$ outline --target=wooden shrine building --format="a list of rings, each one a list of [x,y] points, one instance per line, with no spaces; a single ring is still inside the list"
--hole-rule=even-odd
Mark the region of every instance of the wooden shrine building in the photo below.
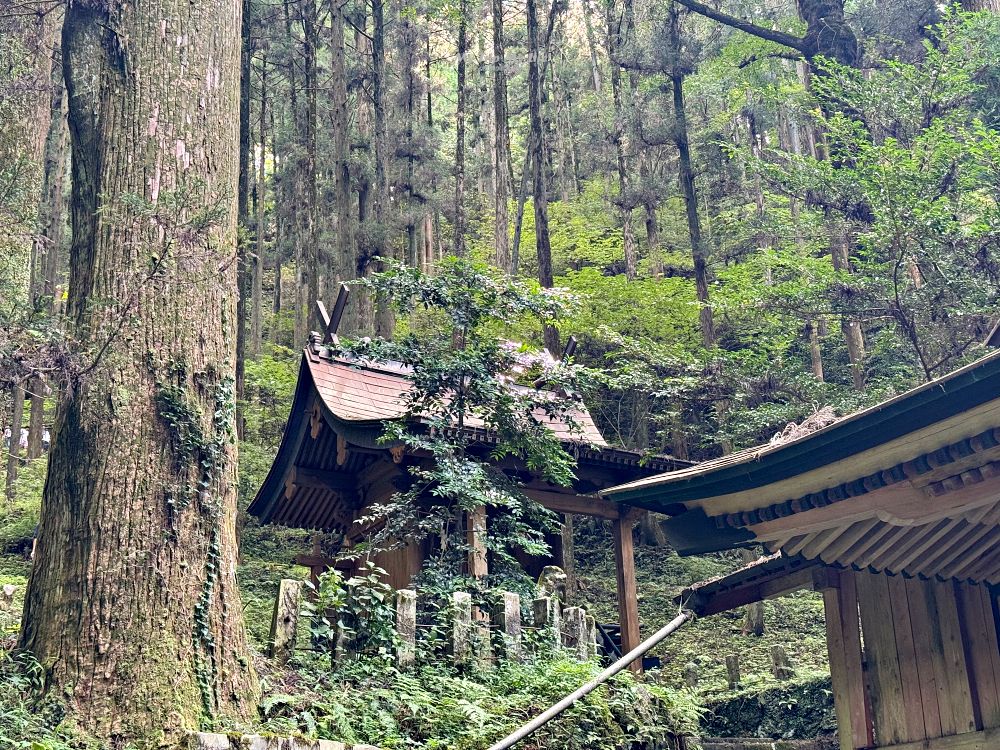
[[[746,450],[713,461],[606,490],[602,494],[607,500],[664,512],[670,516],[664,525],[668,538],[682,555],[760,544],[772,554],[736,572],[687,589],[682,596],[691,610],[705,616],[802,588],[823,592],[830,667],[842,749],[893,748],[900,750],[984,750],[1000,748],[1000,650],[998,640],[997,586],[1000,582],[1000,352],[941,378],[793,441]]]
[[[411,387],[407,368],[397,363],[363,362],[341,358],[314,334],[302,357],[294,399],[285,431],[272,467],[248,511],[262,522],[342,534],[346,548],[364,540],[373,529],[357,522],[372,504],[383,503],[408,481],[407,465],[432,460],[426,456],[407,453],[405,446],[380,443],[384,422],[404,416],[403,394]],[[522,465],[507,459],[499,467],[521,483],[525,494],[556,513],[594,516],[612,521],[617,573],[619,610],[623,649],[639,644],[632,538],[632,527],[643,511],[598,496],[599,490],[689,464],[666,456],[651,457],[607,445],[586,409],[572,413],[575,429],[564,423],[546,422],[577,460],[576,479],[572,487],[551,486]],[[399,549],[379,553],[374,561],[389,573],[389,583],[398,589],[407,586],[431,549],[414,542]],[[472,554],[468,562],[470,575],[485,575],[489,561],[484,554]],[[317,554],[298,560],[314,569],[314,574],[338,563]],[[489,521],[485,516],[466,520],[475,550],[475,531]],[[477,446],[486,456],[491,448],[488,435],[477,430]],[[526,561],[534,574],[550,560]],[[559,537],[553,540],[559,563]],[[468,428],[475,431],[477,426],[470,420]]]

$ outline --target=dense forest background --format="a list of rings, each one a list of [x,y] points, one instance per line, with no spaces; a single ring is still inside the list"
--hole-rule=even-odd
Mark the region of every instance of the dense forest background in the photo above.
[[[91,459],[103,446],[149,445],[147,470],[167,487],[179,477],[237,489],[215,504],[182,500],[162,526],[172,544],[195,525],[214,589],[184,580],[186,600],[202,617],[215,599],[243,594],[251,645],[262,645],[272,593],[268,582],[288,572],[292,549],[309,547],[307,536],[259,528],[240,518],[243,552],[239,593],[216,559],[235,559],[235,521],[227,503],[244,511],[273,458],[290,405],[300,348],[319,327],[315,300],[332,305],[341,283],[372,277],[390,259],[433,273],[452,255],[490,266],[497,277],[567,290],[574,302],[555,325],[516,325],[504,334],[561,354],[571,335],[578,343],[573,358],[596,373],[585,400],[608,442],[698,461],[771,440],[792,421],[822,425],[982,356],[1000,295],[1000,3],[967,0],[960,5],[869,0],[243,0],[242,22],[229,26],[210,15],[189,28],[230,36],[241,54],[223,80],[240,81],[229,101],[171,85],[185,76],[185,56],[168,54],[160,82],[147,50],[132,49],[127,29],[107,26],[99,44],[81,32],[89,14],[118,13],[118,3],[0,0],[0,424],[6,437],[1,581],[23,582],[47,469],[53,499],[61,487],[97,474]],[[161,89],[164,115],[125,110],[115,125],[135,116],[115,138],[86,131],[92,71],[80,51],[100,50],[101,64],[124,80],[144,70]],[[656,522],[642,524],[639,556],[644,627],[667,615],[657,604],[681,585],[728,570],[740,563],[724,556],[680,561],[668,548]],[[819,605],[807,596],[767,607],[766,635],[786,644],[805,675],[824,671]],[[341,336],[393,336],[420,325],[354,285]],[[669,681],[682,685],[683,667],[742,638],[749,644],[757,625],[700,623],[672,656]],[[586,589],[579,595],[599,613],[608,603],[609,551],[589,523],[577,528],[577,549]],[[100,152],[107,175],[124,175],[146,157],[146,173],[116,186],[121,213],[97,210],[103,187],[92,179],[87,154]],[[169,124],[202,118],[202,141],[164,141],[163,186],[154,148],[130,150],[143,134],[160,137]],[[242,634],[207,615],[192,650],[215,648],[210,635],[234,639],[233,654],[243,654]],[[57,403],[77,417],[58,448],[61,460],[46,468]],[[232,218],[234,254],[198,255],[204,233],[219,237]],[[281,728],[300,724],[305,697],[276,701]],[[201,261],[233,288],[212,282],[190,296],[174,278],[201,283]],[[203,468],[162,468],[164,455],[211,456]],[[141,464],[117,470],[141,509]],[[235,177],[237,194],[221,198],[206,188],[218,173]],[[187,432],[179,448],[156,426],[165,414]],[[726,681],[721,663],[702,663],[709,694]],[[372,674],[364,674],[351,709],[364,718]],[[272,693],[302,688],[302,678],[272,675]],[[184,699],[225,709],[225,690]],[[66,490],[60,507],[101,513]],[[215,347],[207,364],[185,360],[192,349]],[[113,107],[123,88],[100,90],[101,107]],[[87,424],[135,425],[134,432],[87,430]],[[91,398],[105,413],[64,406]],[[231,416],[240,458],[223,436]],[[48,528],[68,537],[72,513]],[[238,163],[219,144],[239,138]],[[748,660],[766,673],[766,646]],[[170,171],[201,165],[187,182]],[[77,226],[102,226],[82,241]],[[562,674],[567,687],[583,673]]]
[[[707,7],[695,2],[418,3],[287,2],[245,4],[241,120],[239,365],[287,357],[318,326],[313,300],[334,301],[339,282],[371,274],[386,257],[429,269],[444,255],[468,255],[510,273],[572,290],[580,304],[555,330],[527,332],[556,350],[572,334],[580,343],[575,358],[608,374],[591,405],[608,437],[626,446],[698,458],[766,440],[784,424],[828,405],[841,414],[951,369],[975,354],[990,326],[996,294],[996,68],[993,19],[930,3],[763,3]],[[43,342],[67,289],[67,143],[56,3],[19,7],[6,16],[4,120],[24,125],[3,130],[4,329],[27,322]],[[363,295],[355,295],[341,331],[390,334],[393,316]],[[12,354],[14,337],[6,338],[8,423],[15,388],[38,395],[31,359]]]

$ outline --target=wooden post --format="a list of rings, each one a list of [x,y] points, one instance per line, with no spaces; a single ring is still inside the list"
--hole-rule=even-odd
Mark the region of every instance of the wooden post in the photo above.
[[[522,636],[520,598],[518,594],[504,591],[502,601],[498,603],[494,613],[494,618],[500,627],[507,658],[520,659],[522,652]]]
[[[466,538],[469,549],[467,562],[469,575],[477,579],[485,577],[488,573],[487,554],[485,543],[485,536],[487,527],[485,506],[480,506],[466,513]]]
[[[785,649],[781,645],[775,644],[770,648],[772,674],[779,680],[787,680],[793,678],[795,673],[792,668]]]
[[[294,652],[301,597],[302,582],[294,579],[282,579],[279,584],[279,589],[274,608],[270,638],[270,655],[280,663],[286,662]]]
[[[403,589],[396,592],[396,627],[398,642],[396,658],[398,667],[403,668],[410,666],[414,663],[416,654],[416,606],[417,600],[416,591]]]
[[[471,594],[464,592],[456,592],[452,594],[453,613],[454,617],[453,622],[452,649],[455,664],[466,664],[470,658],[471,647],[470,643],[472,618],[472,609]]]
[[[850,750],[871,746],[874,740],[869,704],[866,699],[865,678],[862,666],[861,636],[855,574],[849,571],[841,571],[832,585],[823,588],[824,606],[826,624],[828,653],[841,750]]]
[[[640,644],[639,622],[632,529],[635,517],[631,512],[626,512],[613,522],[613,538],[615,554],[619,619],[623,655]],[[641,659],[637,659],[628,666],[634,672],[641,672]]]
[[[738,654],[730,654],[725,657],[725,661],[728,677],[728,685],[730,690],[737,690],[740,686],[740,671]]]

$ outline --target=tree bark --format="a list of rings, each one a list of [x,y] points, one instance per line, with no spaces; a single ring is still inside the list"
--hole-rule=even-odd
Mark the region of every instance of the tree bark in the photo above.
[[[355,236],[352,214],[352,205],[349,98],[348,93],[348,79],[345,42],[345,30],[348,24],[348,5],[346,0],[331,0],[331,20],[330,43],[331,75],[329,105],[330,109],[335,183],[336,247],[335,271],[337,283],[357,278],[355,259]],[[353,334],[359,329],[354,310],[347,316],[341,326],[343,332]]]
[[[762,601],[758,601],[748,605],[745,609],[745,618],[742,632],[745,635],[751,634],[759,637],[764,635],[765,630],[764,609],[764,605]],[[741,562],[745,565],[750,563],[759,558],[761,556],[754,551],[747,549],[739,549]]]
[[[457,87],[455,172],[454,227],[455,234],[453,249],[455,256],[463,257],[466,251],[465,178],[466,120],[466,70],[468,46],[467,33],[468,9],[466,0],[459,0]]]
[[[21,463],[20,441],[23,418],[23,413],[25,397],[23,380],[11,384],[10,441],[7,454],[6,469],[6,497],[9,504],[15,500],[15,490],[14,486]]]
[[[529,105],[531,134],[533,190],[536,248],[538,267],[538,278],[542,288],[550,288],[554,285],[547,208],[547,193],[542,114],[542,87],[543,81],[540,62],[540,47],[536,0],[527,0],[528,62]],[[544,344],[553,356],[559,357],[559,336],[554,326],[546,325],[544,329]],[[550,14],[549,28],[550,30],[558,8],[554,5]]]
[[[388,178],[388,137],[385,95],[386,77],[384,0],[372,0],[373,32],[372,37],[372,79],[374,127],[375,190],[373,200],[376,240],[374,246],[374,255],[384,257],[391,253],[385,239],[387,232],[387,204],[389,195]],[[377,305],[375,316],[375,334],[386,339],[392,339],[394,327],[394,317],[388,305],[380,301]]]
[[[354,263],[354,272],[357,278],[370,274],[373,269],[372,257],[377,254],[369,226],[371,180],[363,169],[357,181],[357,205],[356,226],[360,229],[357,233]],[[357,97],[356,123],[360,141],[370,153],[374,149],[372,99],[361,92]],[[370,335],[375,333],[375,306],[372,297],[363,288],[352,303],[355,307],[356,335]],[[367,4],[361,4],[353,26],[355,30],[354,44],[358,57],[363,60],[373,58],[372,37],[368,32]]]
[[[267,49],[261,53],[260,94],[258,129],[259,145],[258,162],[256,174],[255,225],[255,252],[252,260],[251,299],[252,310],[251,315],[250,352],[253,359],[258,359],[261,355],[263,335],[262,331],[263,309],[263,269],[265,254],[266,226],[266,163],[267,141],[268,85],[268,68]]]
[[[72,239],[68,311],[71,338],[79,342],[80,368],[58,405],[35,559],[27,592],[21,641],[46,666],[46,689],[69,705],[75,726],[117,746],[174,744],[207,715],[245,722],[253,712],[258,685],[249,662],[235,577],[236,447],[234,442],[236,194],[238,183],[238,126],[241,6],[231,0],[147,0],[139,6],[74,3],[67,7],[62,43],[72,148]],[[135,194],[143,197],[159,221],[132,209]]]
[[[676,6],[672,3],[669,17],[667,46],[668,50],[675,122],[674,137],[679,159],[679,180],[684,200],[695,275],[696,293],[700,308],[699,317],[702,341],[707,350],[715,346],[716,336],[712,310],[710,304],[706,249],[702,239],[694,172],[690,152],[683,87],[684,75],[679,59],[680,47],[679,17]]]
[[[510,198],[511,186],[510,138],[508,126],[508,101],[503,12],[503,0],[492,0],[494,76],[494,110],[493,114],[494,134],[494,261],[497,267],[508,273],[517,272],[512,258],[509,237],[508,203]]]
[[[621,30],[621,20],[617,14],[615,0],[607,0],[608,50],[615,116],[611,139],[615,148],[619,185],[619,195],[618,199],[623,242],[625,273],[629,280],[635,279],[637,274],[638,256],[632,219],[630,166],[627,154],[628,147],[626,134],[629,117],[625,105],[625,84],[622,79],[620,63],[623,45]]]
[[[596,93],[600,94],[602,90],[602,80],[598,55],[598,45],[595,34],[593,21],[591,16],[592,12],[590,0],[583,0],[582,7],[591,67],[591,71],[593,86]]]
[[[302,57],[303,75],[303,87],[300,105],[302,109],[297,119],[296,184],[296,200],[298,204],[294,229],[297,280],[294,342],[296,347],[304,347],[310,329],[319,329],[315,302],[319,299],[319,254],[316,231],[317,221],[316,140],[318,82],[317,59],[319,42],[316,0],[299,0],[299,16],[303,29]]]
[[[26,451],[27,459],[39,458],[43,451],[44,425],[44,406],[45,400],[44,396],[47,389],[44,379],[37,375],[29,381],[28,385],[30,409]]]
[[[238,439],[243,439],[245,422],[243,412],[244,403],[248,297],[250,292],[249,255],[248,251],[249,233],[250,150],[251,140],[250,117],[250,87],[252,44],[250,9],[250,0],[242,0],[239,118],[239,144],[237,200],[237,220],[239,228],[237,260],[236,357],[236,427]]]

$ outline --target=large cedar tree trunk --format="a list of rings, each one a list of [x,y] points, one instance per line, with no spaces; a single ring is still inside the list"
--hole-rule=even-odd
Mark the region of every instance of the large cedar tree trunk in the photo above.
[[[69,4],[62,38],[72,147],[72,237],[68,310],[71,337],[79,340],[81,368],[61,394],[43,501],[36,559],[28,587],[21,641],[45,667],[48,692],[67,701],[79,726],[115,745],[168,743],[207,715],[249,718],[258,688],[247,650],[236,583],[234,398],[236,270],[236,210],[241,7],[239,0],[143,0],[133,5]]]

